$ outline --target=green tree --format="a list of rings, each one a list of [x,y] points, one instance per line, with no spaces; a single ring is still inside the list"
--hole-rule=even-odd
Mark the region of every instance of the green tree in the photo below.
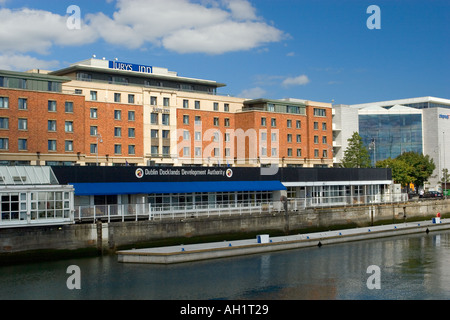
[[[403,185],[401,186],[406,186],[414,180],[412,176],[412,172],[415,171],[413,167],[403,160],[399,159],[392,159],[390,158],[376,162],[376,168],[391,168],[392,172],[392,178],[394,182]]]
[[[348,139],[348,146],[344,152],[344,156],[340,165],[345,168],[366,168],[371,166],[371,160],[370,162],[369,152],[363,144],[362,139],[358,132],[354,132],[351,138]]]
[[[429,157],[429,155],[423,155],[422,153],[412,152],[405,152],[396,158],[396,159],[405,161],[408,164],[414,169],[410,174],[413,179],[411,182],[417,186],[423,186],[425,181],[431,176],[436,167],[432,158]]]

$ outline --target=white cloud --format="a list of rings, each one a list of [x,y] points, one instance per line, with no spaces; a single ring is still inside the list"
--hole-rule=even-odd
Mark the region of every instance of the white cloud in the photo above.
[[[5,52],[18,52],[22,53],[29,52],[34,52],[42,54],[47,54],[53,45],[62,45],[64,46],[79,45],[95,41],[95,36],[89,26],[83,24],[80,29],[70,30],[67,26],[67,22],[68,16],[63,16],[42,10],[35,10],[26,8],[18,10],[12,10],[4,8],[0,10],[0,51]]]
[[[0,55],[0,69],[7,70],[26,71],[32,69],[38,69],[51,70],[54,68],[59,67],[59,62],[55,60],[50,61],[46,61],[35,58],[28,55],[17,54],[15,55],[11,55]]]
[[[118,0],[117,9],[112,18],[108,17],[103,14],[92,14],[87,17],[88,22],[105,41],[115,44],[122,44],[133,48],[137,48],[148,43],[180,53],[190,53],[199,52],[213,54],[218,54],[235,51],[248,50],[272,42],[280,41],[284,36],[283,32],[274,27],[267,24],[256,16],[256,9],[246,0],[201,1],[197,2],[186,0]]]
[[[237,97],[250,99],[262,98],[266,95],[267,91],[259,87],[254,87],[256,88],[247,89],[243,90]]]
[[[289,77],[285,79],[282,83],[283,86],[299,86],[308,84],[310,82],[309,78],[305,75],[299,75],[301,76],[293,77]]]

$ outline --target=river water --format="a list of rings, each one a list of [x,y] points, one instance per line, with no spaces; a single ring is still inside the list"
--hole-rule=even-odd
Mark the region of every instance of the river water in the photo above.
[[[173,265],[122,264],[117,262],[117,256],[98,257],[0,267],[0,300],[19,299],[78,299],[87,300],[98,299],[205,300],[213,299],[250,300],[268,299],[273,300],[313,299],[342,300],[356,299],[361,300],[450,299],[450,232],[445,232],[388,238],[263,254]],[[70,265],[79,266],[78,278],[81,289],[68,289],[67,281],[73,274],[66,271]],[[368,278],[370,283],[378,283],[380,288],[368,289]],[[369,266],[378,266],[378,271],[372,272]]]

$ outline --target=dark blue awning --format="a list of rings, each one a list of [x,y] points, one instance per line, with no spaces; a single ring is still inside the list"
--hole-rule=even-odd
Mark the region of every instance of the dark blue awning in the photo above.
[[[279,181],[210,181],[208,182],[122,182],[100,183],[73,183],[75,191],[75,195],[81,196],[94,195],[108,195],[131,194],[157,194],[180,193],[205,192],[222,192],[245,191],[267,191],[286,190],[286,187]]]

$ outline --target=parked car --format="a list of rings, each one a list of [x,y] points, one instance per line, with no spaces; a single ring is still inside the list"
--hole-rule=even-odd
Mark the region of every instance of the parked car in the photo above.
[[[442,193],[435,191],[428,191],[423,194],[423,198],[433,198],[442,199],[443,197],[443,193]]]

